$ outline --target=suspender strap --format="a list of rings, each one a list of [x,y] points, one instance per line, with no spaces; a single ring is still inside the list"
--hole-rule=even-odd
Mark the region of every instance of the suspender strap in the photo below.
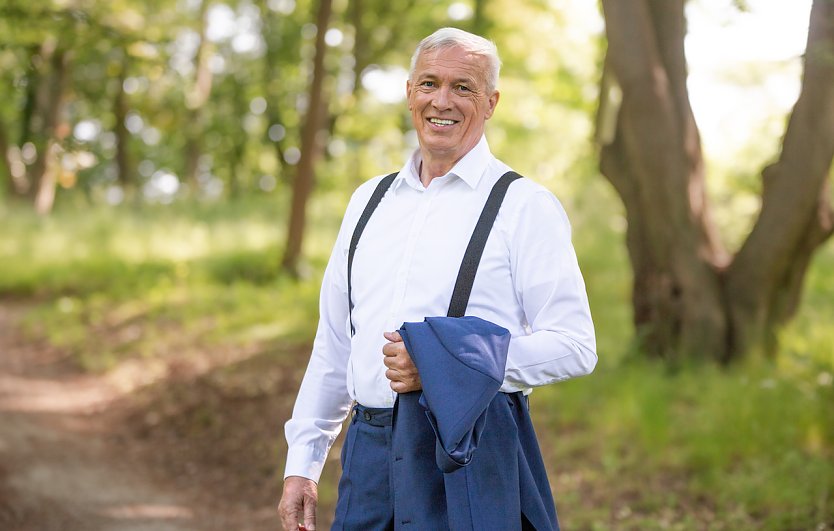
[[[461,317],[465,314],[477,271],[486,243],[499,210],[510,184],[522,176],[511,171],[504,174],[494,185],[478,220],[464,255],[457,278],[447,316],[452,317]],[[352,319],[352,310],[354,306],[352,299],[352,264],[358,242],[371,216],[398,173],[393,173],[382,179],[378,184],[361,215],[352,235],[348,255],[347,278],[351,335],[356,334]]]
[[[363,231],[373,213],[398,173],[399,172],[395,172],[382,179],[378,184],[368,202],[358,221],[351,238],[348,255],[347,276],[349,311],[349,315],[351,331],[351,335],[355,334],[355,329],[352,320],[352,310],[354,305],[352,299],[352,286],[351,282],[352,272],[352,264],[357,245]]]
[[[466,250],[461,264],[447,315],[451,317],[464,317],[477,271],[486,243],[499,210],[510,184],[522,176],[510,170],[502,176],[494,185],[483,209]]]

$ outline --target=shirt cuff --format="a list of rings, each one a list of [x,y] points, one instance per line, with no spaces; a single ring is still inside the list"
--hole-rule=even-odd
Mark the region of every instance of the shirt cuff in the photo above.
[[[318,483],[320,478],[326,457],[326,452],[323,456],[316,448],[307,446],[300,446],[298,447],[290,447],[288,451],[284,475],[284,479],[290,476],[301,476],[312,480]]]

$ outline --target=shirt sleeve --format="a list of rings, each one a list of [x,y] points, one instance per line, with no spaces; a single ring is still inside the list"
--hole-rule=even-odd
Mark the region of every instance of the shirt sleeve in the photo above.
[[[354,217],[349,206],[324,274],[321,288],[319,321],[310,359],[294,407],[291,419],[285,423],[285,434],[288,445],[288,451],[284,476],[301,476],[318,482],[329,450],[342,428],[342,424],[350,409],[351,399],[347,388],[346,377],[351,342],[348,330],[348,307],[346,269],[348,243],[353,227]]]
[[[525,328],[529,334],[515,337],[511,340],[502,391],[509,392],[526,389],[592,373],[597,361],[595,334],[585,286],[571,241],[571,228],[565,211],[556,198],[545,188],[533,193],[516,212],[509,240],[511,267],[515,291],[526,319]]]

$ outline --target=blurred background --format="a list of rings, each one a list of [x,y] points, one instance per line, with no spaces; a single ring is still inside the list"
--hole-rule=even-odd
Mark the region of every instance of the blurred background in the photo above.
[[[320,278],[350,195],[360,182],[398,169],[417,144],[404,98],[409,58],[419,40],[441,26],[458,26],[495,40],[503,62],[500,103],[486,133],[495,156],[555,192],[568,212],[598,334],[599,365],[592,376],[535,390],[530,401],[564,529],[834,529],[834,250],[830,243],[830,135],[803,136],[786,125],[827,123],[834,100],[824,89],[833,78],[834,7],[824,0],[791,2],[704,0],[661,2],[590,2],[578,0],[2,0],[0,15],[0,529],[275,529],[285,450],[281,426],[289,416],[316,326]],[[329,527],[338,475],[339,440],[320,484],[320,529]],[[769,218],[764,207],[770,194],[788,206]],[[761,186],[763,169],[786,183],[787,188]],[[809,42],[809,19],[822,28]],[[829,54],[806,53],[816,43]]]

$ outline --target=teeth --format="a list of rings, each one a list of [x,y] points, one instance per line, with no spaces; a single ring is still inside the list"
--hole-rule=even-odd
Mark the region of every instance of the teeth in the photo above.
[[[455,123],[453,120],[432,118],[428,120],[433,124],[442,125],[452,125]]]

